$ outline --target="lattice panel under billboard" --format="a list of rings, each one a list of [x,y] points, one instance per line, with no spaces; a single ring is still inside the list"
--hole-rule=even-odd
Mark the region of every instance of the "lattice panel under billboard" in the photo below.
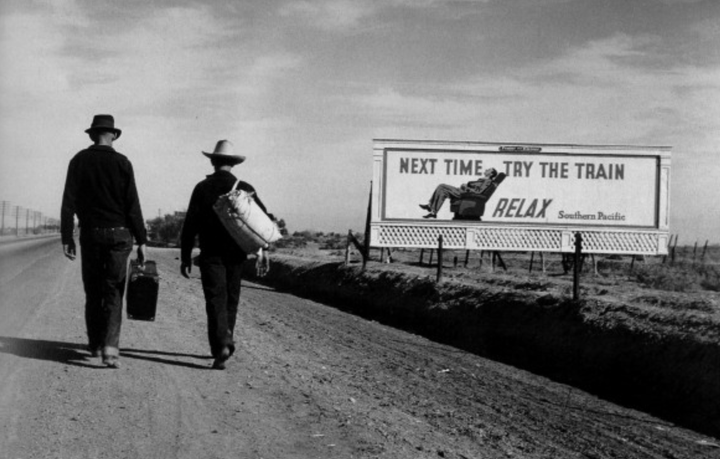
[[[582,251],[592,253],[658,253],[658,239],[656,234],[636,232],[582,232]]]
[[[562,231],[505,228],[475,228],[471,231],[473,246],[480,249],[489,248],[503,250],[554,251],[560,251],[562,242]]]
[[[399,247],[434,248],[438,246],[438,236],[443,234],[443,247],[451,249],[527,251],[562,252],[566,253],[575,251],[575,234],[578,229],[553,229],[489,226],[371,225],[371,245],[377,247]],[[645,254],[649,255],[666,254],[667,234],[655,232],[589,230],[582,230],[582,252],[588,253]]]
[[[437,247],[438,243],[438,236],[443,235],[443,246],[449,248],[464,248],[466,245],[466,229],[462,227],[442,227],[420,226],[380,226],[378,234],[378,245],[383,246],[422,247]]]

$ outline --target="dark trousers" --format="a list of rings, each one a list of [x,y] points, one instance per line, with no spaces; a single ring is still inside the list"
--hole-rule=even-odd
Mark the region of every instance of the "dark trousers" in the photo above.
[[[208,324],[208,336],[210,348],[213,357],[217,357],[225,346],[229,348],[231,353],[234,352],[234,333],[241,288],[241,280],[243,261],[235,256],[211,255],[203,256],[201,252],[199,263],[201,278],[206,304],[206,309]]]
[[[441,208],[446,199],[456,200],[460,197],[461,193],[461,189],[450,185],[442,184],[437,186],[434,192],[429,201],[429,206],[434,213],[437,213]]]
[[[83,229],[80,236],[82,268],[82,276],[86,297],[85,316],[88,339],[90,349],[112,348],[109,353],[118,352],[122,318],[123,299],[128,258],[133,246],[131,233],[125,228]]]

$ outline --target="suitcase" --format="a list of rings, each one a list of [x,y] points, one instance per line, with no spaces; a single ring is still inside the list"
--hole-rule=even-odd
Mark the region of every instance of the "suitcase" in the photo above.
[[[137,260],[131,260],[130,265],[130,271],[128,277],[126,297],[127,313],[128,318],[135,320],[154,321],[156,313],[159,287],[159,277],[155,261],[147,260],[142,267]]]

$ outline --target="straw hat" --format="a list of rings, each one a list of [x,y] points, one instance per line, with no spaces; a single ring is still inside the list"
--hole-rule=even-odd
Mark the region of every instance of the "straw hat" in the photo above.
[[[217,142],[214,152],[202,152],[205,156],[211,159],[216,158],[225,159],[235,163],[233,164],[239,164],[245,161],[245,156],[237,155],[233,155],[233,144],[228,140],[221,140]]]

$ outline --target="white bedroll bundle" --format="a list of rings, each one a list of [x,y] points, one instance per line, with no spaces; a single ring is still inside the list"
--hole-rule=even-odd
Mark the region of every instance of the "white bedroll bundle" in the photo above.
[[[243,190],[236,190],[237,181],[231,191],[219,197],[213,207],[221,222],[243,251],[249,254],[254,253],[261,249],[266,249],[270,243],[278,240],[282,237],[278,227],[259,206],[253,198],[253,193],[249,193]]]

